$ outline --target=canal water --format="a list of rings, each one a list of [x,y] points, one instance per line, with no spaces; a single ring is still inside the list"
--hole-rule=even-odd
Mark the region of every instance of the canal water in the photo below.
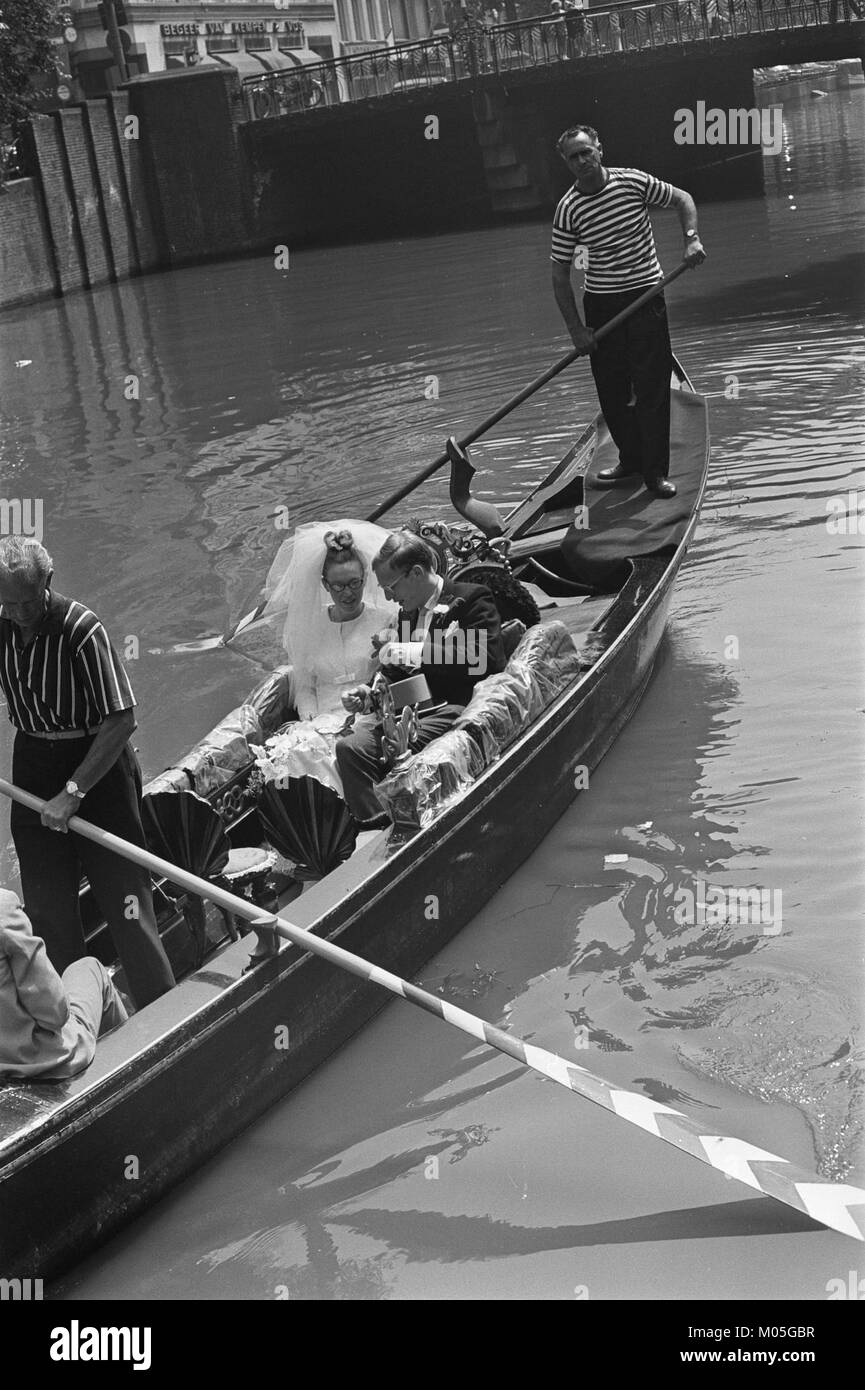
[[[811,97],[808,83],[784,90],[784,149],[765,160],[766,196],[701,208],[707,264],[668,292],[676,351],[710,404],[714,458],[704,518],[677,589],[669,631],[644,702],[579,799],[536,854],[497,892],[483,913],[421,975],[424,984],[619,1083],[836,1178],[862,1181],[862,579],[848,494],[862,484],[863,90],[820,81],[828,96]],[[266,257],[184,270],[8,313],[0,319],[2,496],[29,500],[56,562],[57,587],[92,604],[126,654],[141,709],[137,743],[147,776],[170,764],[260,678],[253,657],[230,651],[171,653],[172,645],[220,632],[245,608],[283,536],[276,523],[363,512],[567,349],[549,289],[547,226],[524,226],[299,254],[284,272]],[[748,1193],[404,1005],[394,1004],[300,1090],[55,1290],[72,1299],[819,1297],[834,1266],[782,1257],[791,1233],[757,1244]],[[474,449],[484,494],[511,503],[558,457],[595,408],[588,367],[578,363]],[[704,883],[771,893],[764,923],[679,925],[674,906]],[[436,478],[401,513],[434,516],[445,509],[446,482]],[[666,268],[680,256],[676,218],[659,213],[655,228]],[[4,808],[2,882],[16,881]],[[0,763],[8,768],[12,739],[2,727]]]

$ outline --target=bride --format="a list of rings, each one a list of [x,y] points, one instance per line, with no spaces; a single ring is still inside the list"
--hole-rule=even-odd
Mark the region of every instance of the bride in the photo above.
[[[291,697],[299,718],[269,740],[267,752],[258,765],[275,776],[290,777],[312,776],[342,794],[342,787],[334,757],[335,736],[347,722],[341,694],[357,684],[368,684],[378,664],[372,640],[381,631],[395,626],[397,609],[386,601],[372,571],[372,561],[390,533],[371,522],[343,520],[332,523],[313,523],[300,526],[278,553],[267,579],[265,617],[284,612],[283,643],[291,663]]]

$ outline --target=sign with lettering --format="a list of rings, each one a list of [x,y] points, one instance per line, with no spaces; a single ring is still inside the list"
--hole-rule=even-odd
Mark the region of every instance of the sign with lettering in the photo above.
[[[200,28],[198,24],[193,22],[160,23],[160,32],[163,37],[197,37],[200,32]]]
[[[274,21],[272,28],[274,34],[278,34],[281,42],[289,46],[303,47],[305,42],[304,37],[304,27],[301,21]]]

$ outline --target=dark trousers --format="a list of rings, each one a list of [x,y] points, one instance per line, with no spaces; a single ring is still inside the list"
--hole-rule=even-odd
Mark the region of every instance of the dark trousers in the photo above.
[[[603,416],[618,450],[622,469],[646,477],[666,477],[669,471],[671,347],[664,296],[659,294],[620,327],[601,340],[590,361]],[[638,298],[644,290],[634,290],[618,294],[584,293],[584,313],[587,326],[595,330]]]
[[[352,734],[336,741],[336,758],[343,784],[345,800],[351,813],[357,821],[364,822],[383,815],[383,809],[372,788],[386,775],[382,754],[382,726],[374,716],[361,716],[356,719]],[[459,705],[446,705],[439,710],[418,718],[419,732],[411,747],[413,751],[417,751],[451,728],[464,707]]]
[[[38,813],[13,802],[11,813],[12,835],[18,857],[25,909],[37,934],[43,938],[51,961],[59,973],[87,953],[79,907],[79,889],[82,873],[86,873],[96,901],[107,922],[132,995],[139,1009],[174,986],[174,976],[158,934],[148,871],[74,833],[62,834],[42,826]],[[116,763],[83,799],[78,814],[83,818],[139,846],[145,847],[140,814],[141,776],[135,756],[127,744]],[[13,753],[13,780],[18,786],[50,801],[76,771],[93,739],[48,741],[17,733]]]

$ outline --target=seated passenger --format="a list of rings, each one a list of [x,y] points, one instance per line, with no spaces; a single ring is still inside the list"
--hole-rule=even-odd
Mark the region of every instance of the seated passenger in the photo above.
[[[268,581],[270,611],[286,610],[283,640],[292,663],[291,698],[299,717],[269,740],[266,752],[256,760],[264,770],[282,778],[312,776],[341,791],[334,753],[335,735],[347,722],[341,695],[348,689],[370,680],[379,666],[373,639],[394,624],[396,605],[386,601],[372,574],[371,560],[389,533],[370,522],[301,525],[286,546],[289,564],[274,584],[274,566]]]
[[[419,733],[411,748],[416,752],[451,727],[470,698],[476,683],[506,666],[498,609],[489,590],[481,585],[454,583],[436,574],[433,553],[423,540],[409,531],[390,535],[373,561],[373,569],[386,599],[400,603],[397,625],[399,641],[389,641],[378,651],[384,672],[392,681],[413,673],[425,675],[436,708],[418,712]],[[386,773],[381,744],[382,726],[372,715],[359,716],[351,734],[337,740],[336,755],[349,811],[364,829],[387,823],[373,789]],[[369,691],[363,685],[345,694],[344,707],[357,713],[366,707]]]
[[[0,888],[0,1076],[44,1080],[65,1080],[85,1070],[93,1060],[100,1032],[124,1023],[128,1015],[104,965],[92,956],[75,961],[59,976],[49,960],[42,939],[34,935],[30,922],[15,893]]]

